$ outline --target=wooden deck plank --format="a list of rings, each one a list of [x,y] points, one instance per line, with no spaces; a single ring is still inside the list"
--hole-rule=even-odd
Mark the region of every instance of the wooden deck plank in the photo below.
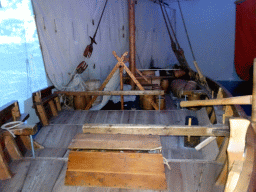
[[[85,118],[85,122],[83,123],[94,123],[98,113],[98,111],[88,111],[88,112]]]
[[[69,121],[68,119],[67,124],[71,124],[75,125],[78,124],[82,124],[80,122],[82,121],[80,120],[84,115],[85,113],[86,115],[86,112],[81,110],[75,110],[73,115],[69,117]]]
[[[0,181],[0,191],[3,192],[16,192],[21,191],[27,174],[30,166],[30,162],[28,161],[14,161],[10,164],[10,168],[13,174],[14,174],[12,178],[8,180],[2,181]]]
[[[135,122],[137,124],[158,124],[159,120],[159,115],[160,111],[143,110],[139,110],[141,111],[137,111]]]
[[[108,114],[109,113],[103,110],[99,110],[95,120],[95,122],[100,123],[104,123],[106,121]]]
[[[53,127],[53,125],[46,125],[48,126],[44,126],[43,129],[42,127],[36,136],[35,139],[35,141],[42,145],[47,138],[48,134],[49,134]]]
[[[58,116],[53,118],[53,119],[50,120],[50,124],[67,124],[69,120],[74,114],[75,111],[73,110],[62,110],[58,115]]]
[[[77,124],[84,124],[86,122],[86,118],[88,111],[89,110],[79,110],[77,114],[77,122],[76,120]]]
[[[47,133],[47,137],[42,144],[44,147],[49,148],[67,148],[71,141],[73,137],[77,134],[79,129],[81,129],[81,125],[71,125],[73,126],[67,125],[52,125],[52,127],[48,134]]]
[[[105,123],[114,123],[118,124],[122,122],[121,121],[122,111],[117,111],[117,110],[115,111],[108,111],[107,117],[106,118]]]
[[[31,192],[38,192],[42,191],[47,192],[51,192],[56,181],[65,162],[61,161],[41,160],[37,160],[35,161],[31,161],[31,165],[30,167],[22,189],[22,191]]]
[[[134,110],[130,111],[129,110],[125,110],[124,112],[123,110],[123,115],[122,122],[120,123],[125,124],[131,124],[135,122],[135,111]]]
[[[160,137],[159,136],[147,135],[118,135],[98,134],[77,134],[69,146],[69,149],[99,149],[120,150],[150,150],[161,147]]]

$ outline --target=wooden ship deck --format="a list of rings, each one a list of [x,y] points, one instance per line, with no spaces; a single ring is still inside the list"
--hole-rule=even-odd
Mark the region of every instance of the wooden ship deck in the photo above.
[[[128,111],[108,110],[93,111],[81,110],[63,110],[55,117],[51,119],[49,125],[43,127],[35,136],[35,141],[44,146],[44,149],[36,150],[34,159],[30,150],[28,151],[23,159],[11,162],[10,168],[14,175],[12,179],[0,181],[0,191],[23,191],[30,192],[42,191],[46,192],[55,191],[62,192],[67,191],[71,192],[93,191],[155,191],[153,190],[148,190],[113,188],[85,187],[81,186],[65,186],[64,183],[67,167],[69,151],[68,147],[76,135],[82,133],[82,128],[84,124],[120,124],[125,126],[127,124],[136,124],[171,125],[185,125],[185,120],[187,116],[192,116],[198,118],[198,124],[203,126],[211,124],[209,120],[208,116],[201,115],[204,108],[198,111],[194,111],[185,109],[175,109],[173,102],[169,98],[168,110],[132,110]],[[184,136],[160,136],[162,148],[162,155],[168,160],[169,168],[165,164],[165,172],[167,184],[167,190],[162,191],[177,191],[181,192],[192,191],[224,191],[223,186],[216,186],[215,181],[222,168],[223,164],[214,161],[218,152],[214,153],[213,146],[209,146],[211,148],[200,151],[195,150],[195,148],[184,147]]]

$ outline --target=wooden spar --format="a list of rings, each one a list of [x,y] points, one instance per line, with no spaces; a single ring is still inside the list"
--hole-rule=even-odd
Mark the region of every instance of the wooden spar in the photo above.
[[[129,55],[130,61],[130,69],[133,75],[135,76],[135,71],[136,67],[135,58],[136,53],[135,46],[135,0],[128,0],[129,18],[129,49],[130,57]],[[135,84],[132,80],[131,82],[132,90],[136,89],[135,88]]]
[[[96,95],[129,95],[164,95],[164,90],[146,90],[142,91],[138,90],[139,91],[135,90],[137,91],[92,91],[80,92],[62,91],[54,92],[57,94],[63,94],[73,96],[79,96]]]
[[[254,125],[255,125],[256,121],[256,59],[255,57],[253,64],[253,85],[252,100],[252,113],[251,120]],[[253,126],[254,130],[255,132],[256,130],[256,126]]]
[[[252,96],[250,95],[246,95],[248,96],[242,96],[219,99],[205,100],[186,101],[181,101],[180,104],[181,107],[188,107],[201,106],[218,105],[248,105],[252,104]]]
[[[152,124],[154,125],[136,124],[96,124],[90,123],[88,124],[84,124],[83,127],[83,132],[85,133],[102,134],[142,134],[146,135],[148,134],[157,135],[161,135],[192,136],[229,136],[229,127],[224,125],[220,126],[185,126],[172,125],[168,126],[162,125],[158,125]]]

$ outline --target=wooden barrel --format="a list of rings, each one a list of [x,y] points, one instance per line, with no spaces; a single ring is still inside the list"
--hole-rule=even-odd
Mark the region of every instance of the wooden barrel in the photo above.
[[[85,96],[74,96],[74,108],[77,110],[84,110],[86,106],[86,100]]]
[[[181,70],[175,70],[174,72],[174,76],[177,78],[184,76],[186,73],[185,71]]]
[[[166,93],[167,93],[169,86],[169,80],[167,79],[162,79],[162,80],[160,84],[160,85],[164,91]]]
[[[142,101],[142,105],[144,110],[153,110],[153,107],[148,99],[150,99],[154,101],[154,96],[152,95],[145,95],[141,98],[143,98]]]
[[[142,73],[144,76],[149,77],[154,77],[155,75],[155,71],[153,70],[143,70]]]
[[[165,105],[165,97],[164,96],[160,96],[160,110],[164,110],[166,108]],[[159,96],[156,96],[156,104],[159,108]]]
[[[99,89],[101,82],[100,84],[100,80],[96,79],[91,79],[93,80],[89,80],[85,82],[86,90],[89,91],[93,91]]]
[[[170,86],[173,93],[176,97],[181,97],[184,89],[187,83],[187,81],[182,79],[176,79],[172,81]]]
[[[197,86],[197,83],[194,81],[188,81],[184,89],[185,90],[187,91],[192,90],[196,90]]]

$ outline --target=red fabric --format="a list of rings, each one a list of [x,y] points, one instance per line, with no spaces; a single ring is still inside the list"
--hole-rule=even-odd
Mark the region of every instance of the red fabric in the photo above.
[[[256,58],[256,1],[254,0],[248,0],[236,5],[236,24],[235,47],[235,66],[238,76],[244,80],[248,80],[253,77],[249,76],[252,75],[252,69],[253,59]]]

